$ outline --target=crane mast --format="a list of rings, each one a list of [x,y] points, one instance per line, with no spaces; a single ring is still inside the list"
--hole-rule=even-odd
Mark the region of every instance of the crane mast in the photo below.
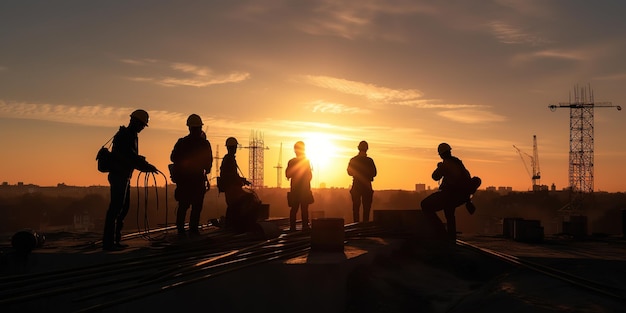
[[[540,179],[541,177],[539,168],[537,144],[536,135],[533,135],[533,155],[530,155],[522,151],[514,145],[513,146],[519,154],[523,164],[525,168],[531,179],[532,187],[532,191],[537,191],[541,190]],[[530,170],[524,157],[525,155],[530,161]]]
[[[537,140],[536,135],[533,135],[533,157],[531,160],[531,166],[533,170],[532,178],[533,190],[540,187],[540,179],[541,177],[539,165],[539,160],[538,153]]]

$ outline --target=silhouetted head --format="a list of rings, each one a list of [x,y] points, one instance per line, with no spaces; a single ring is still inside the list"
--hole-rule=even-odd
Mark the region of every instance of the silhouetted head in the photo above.
[[[202,135],[202,128],[203,124],[202,120],[200,116],[196,114],[190,114],[188,118],[186,124],[188,127],[190,131],[190,133],[198,135]]]
[[[131,119],[130,120],[129,127],[137,132],[139,132],[144,128],[148,126],[149,119],[149,115],[148,114],[145,110],[139,109],[134,111],[130,114]]]
[[[225,144],[229,153],[233,153],[237,150],[238,144],[238,142],[236,138],[234,137],[228,137],[226,140]]]
[[[368,143],[365,141],[361,141],[358,146],[358,150],[364,152],[366,152],[368,149]]]
[[[188,118],[186,124],[189,127],[201,127],[204,125],[200,116],[196,114],[190,114]]]
[[[451,147],[449,144],[445,143],[441,143],[438,147],[438,154],[442,157],[451,155]]]
[[[304,155],[305,153],[305,146],[304,142],[300,141],[299,141],[294,144],[294,151],[297,156]]]

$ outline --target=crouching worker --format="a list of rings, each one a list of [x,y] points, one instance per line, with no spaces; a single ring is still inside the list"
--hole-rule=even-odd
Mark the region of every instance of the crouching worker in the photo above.
[[[238,141],[233,137],[229,137],[226,141],[227,154],[223,157],[220,169],[220,179],[219,188],[224,191],[227,205],[225,220],[225,228],[231,230],[241,233],[249,231],[253,228],[257,220],[261,202],[253,192],[245,190],[241,187],[251,184],[246,179],[239,174],[240,171],[236,159],[236,153],[238,146]]]
[[[470,214],[473,214],[475,209],[471,201],[472,194],[475,193],[480,184],[480,179],[477,177],[472,178],[469,172],[465,167],[461,160],[451,155],[451,147],[446,143],[441,143],[438,147],[438,153],[442,160],[432,174],[433,180],[437,181],[442,180],[439,186],[439,191],[433,193],[420,202],[422,210],[427,220],[432,226],[435,232],[452,241],[456,240],[456,236],[457,232],[456,228],[455,209],[460,205],[465,204]],[[443,209],[446,220],[446,227],[444,227],[436,212]]]

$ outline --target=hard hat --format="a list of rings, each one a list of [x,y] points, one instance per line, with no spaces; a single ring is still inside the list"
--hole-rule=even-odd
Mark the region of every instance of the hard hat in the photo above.
[[[238,143],[237,139],[233,137],[229,137],[228,139],[227,137],[225,144],[227,147],[230,146],[237,146],[238,144]]]
[[[368,149],[368,143],[365,141],[361,141],[358,146],[358,150],[361,151],[367,151]]]
[[[130,116],[130,117],[135,119],[141,122],[146,126],[148,126],[149,117],[148,113],[144,110],[140,109],[133,111]]]
[[[294,145],[294,150],[303,150],[305,149],[305,145],[303,141],[297,141]]]
[[[200,127],[204,125],[200,116],[196,114],[192,114],[188,117],[186,125],[190,127]]]
[[[451,148],[449,144],[445,143],[440,143],[438,147],[438,153],[440,154],[451,151]]]

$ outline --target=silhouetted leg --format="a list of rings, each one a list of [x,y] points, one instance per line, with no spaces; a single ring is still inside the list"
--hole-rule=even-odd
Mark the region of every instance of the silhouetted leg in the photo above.
[[[190,218],[189,227],[190,232],[194,233],[198,233],[199,231],[199,221],[201,213],[202,207],[201,205],[195,204],[191,206]]]
[[[446,234],[446,230],[441,220],[435,213],[443,208],[443,198],[441,192],[435,192],[423,199],[421,203],[421,207],[425,218],[428,224],[431,225],[433,234],[436,237],[442,236]]]
[[[353,219],[354,223],[358,223],[360,221],[359,216],[359,211],[361,204],[361,197],[360,193],[353,189],[350,191],[352,202]]]
[[[296,229],[296,217],[298,210],[299,205],[291,207],[290,212],[290,229],[291,231],[295,231]]]
[[[456,207],[449,206],[443,210],[446,218],[447,227],[448,239],[452,240],[456,240],[456,226],[455,211]]]
[[[109,174],[108,179],[110,186],[110,203],[105,217],[105,221],[103,233],[103,247],[108,248],[112,247],[115,239],[116,225],[116,221],[124,205],[125,195],[128,179],[117,177],[113,174]]]
[[[308,204],[302,204],[301,207],[302,223],[303,227],[302,225],[303,230],[309,229],[310,228],[309,223],[308,208]]]
[[[203,192],[204,186],[202,186],[201,192],[195,196],[191,205],[189,228],[191,233],[198,233],[199,222],[202,209],[203,209],[204,191]]]
[[[130,186],[129,181],[126,181],[126,188],[125,190],[123,204],[122,209],[117,217],[116,223],[115,242],[119,244],[121,241],[123,225],[124,225],[124,220],[129,211],[130,205]]]
[[[176,229],[177,227],[178,234],[183,234],[185,233],[185,229],[184,227],[185,223],[186,213],[190,205],[189,202],[185,201],[179,201],[179,205],[177,210],[176,219]]]
[[[362,199],[363,205],[363,221],[365,222],[369,222],[369,217],[373,200],[373,190],[371,191],[367,191],[363,193],[363,201]]]

